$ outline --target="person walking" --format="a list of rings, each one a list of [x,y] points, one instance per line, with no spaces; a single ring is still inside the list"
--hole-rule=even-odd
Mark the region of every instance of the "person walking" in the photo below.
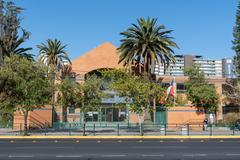
[[[208,125],[208,119],[206,117],[203,122],[203,131],[205,131]]]

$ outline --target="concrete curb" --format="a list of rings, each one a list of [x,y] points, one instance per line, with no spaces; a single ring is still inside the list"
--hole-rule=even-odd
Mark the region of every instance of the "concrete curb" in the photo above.
[[[240,136],[0,136],[0,139],[240,139]]]

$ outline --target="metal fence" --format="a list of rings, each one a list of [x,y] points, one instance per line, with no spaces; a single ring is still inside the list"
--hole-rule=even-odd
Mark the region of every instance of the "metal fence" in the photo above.
[[[86,136],[107,135],[121,136],[126,135],[163,135],[161,136],[170,135],[182,135],[186,136],[205,135],[211,136],[214,135],[240,135],[240,127],[234,125],[212,124],[205,127],[201,124],[144,124],[140,125],[135,123],[114,123],[86,123],[85,130]],[[84,126],[83,123],[55,123],[51,129],[48,125],[39,127],[29,123],[28,132],[31,135],[70,135],[68,136],[77,135],[83,135]],[[23,135],[24,126],[23,124],[14,125],[13,128],[4,128],[0,129],[0,135]]]

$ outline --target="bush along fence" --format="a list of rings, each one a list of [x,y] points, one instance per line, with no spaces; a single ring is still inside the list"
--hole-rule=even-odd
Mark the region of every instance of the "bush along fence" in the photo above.
[[[172,135],[181,135],[185,136],[204,135],[208,136],[219,135],[240,135],[240,127],[235,125],[211,124],[205,126],[202,124],[144,124],[140,125],[135,123],[112,123],[114,122],[108,123],[90,123],[86,123],[85,128],[83,123],[54,123],[52,127],[47,124],[43,126],[38,126],[35,124],[28,124],[28,135],[66,135],[73,136],[71,135],[78,136],[76,135],[94,136],[98,135],[115,136],[134,135],[138,136],[145,135],[143,136],[152,135],[159,135],[163,136]],[[11,128],[4,128],[0,129],[0,135],[23,135],[24,131],[24,124],[16,124]]]

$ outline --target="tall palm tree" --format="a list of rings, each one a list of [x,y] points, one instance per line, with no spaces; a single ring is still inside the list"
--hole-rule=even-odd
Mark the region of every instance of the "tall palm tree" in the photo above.
[[[42,43],[42,44],[37,46],[39,49],[39,60],[48,67],[49,70],[47,74],[48,74],[49,77],[49,72],[52,80],[53,85],[55,84],[56,74],[56,72],[61,71],[66,65],[67,67],[66,63],[71,64],[71,62],[65,49],[66,47],[66,45],[62,45],[61,41],[54,39],[55,40],[48,39],[46,44]],[[55,94],[53,94],[52,101],[52,108],[54,111],[55,98]],[[66,110],[63,110],[63,118],[64,116]]]
[[[141,18],[137,20],[138,24],[132,24],[125,32],[119,33],[125,38],[121,40],[121,44],[118,50],[120,56],[119,63],[123,62],[124,66],[130,66],[131,69],[133,64],[140,69],[137,73],[147,75],[149,80],[152,79],[151,75],[155,62],[163,64],[164,66],[168,66],[171,63],[175,63],[174,53],[173,48],[178,48],[177,44],[171,40],[174,38],[168,35],[173,31],[171,30],[166,30],[163,25],[158,26],[156,23],[157,19],[148,17],[147,19]],[[153,104],[154,111],[156,111],[156,103],[155,98],[152,98]],[[146,110],[145,115],[150,115]],[[154,120],[155,123],[155,117]]]
[[[37,45],[37,46],[39,49],[39,60],[51,69],[52,72],[58,71],[62,68],[63,68],[65,63],[67,63],[71,64],[71,62],[68,56],[68,54],[65,49],[66,47],[66,45],[62,45],[61,41],[54,39],[55,40],[48,39],[47,42],[47,44],[42,43],[41,45]]]
[[[125,38],[121,40],[121,44],[117,51],[120,53],[120,58],[119,63],[123,62],[124,65],[127,66],[131,65],[134,62],[136,62],[138,66],[143,66],[144,70],[139,72],[147,73],[149,75],[154,64],[154,62],[161,63],[168,66],[171,63],[175,63],[174,54],[173,48],[178,48],[177,44],[173,40],[172,42],[173,37],[168,36],[173,30],[166,30],[163,25],[158,26],[156,23],[158,19],[150,18],[145,19],[141,18],[137,20],[138,24],[132,24],[125,32],[119,33]]]

